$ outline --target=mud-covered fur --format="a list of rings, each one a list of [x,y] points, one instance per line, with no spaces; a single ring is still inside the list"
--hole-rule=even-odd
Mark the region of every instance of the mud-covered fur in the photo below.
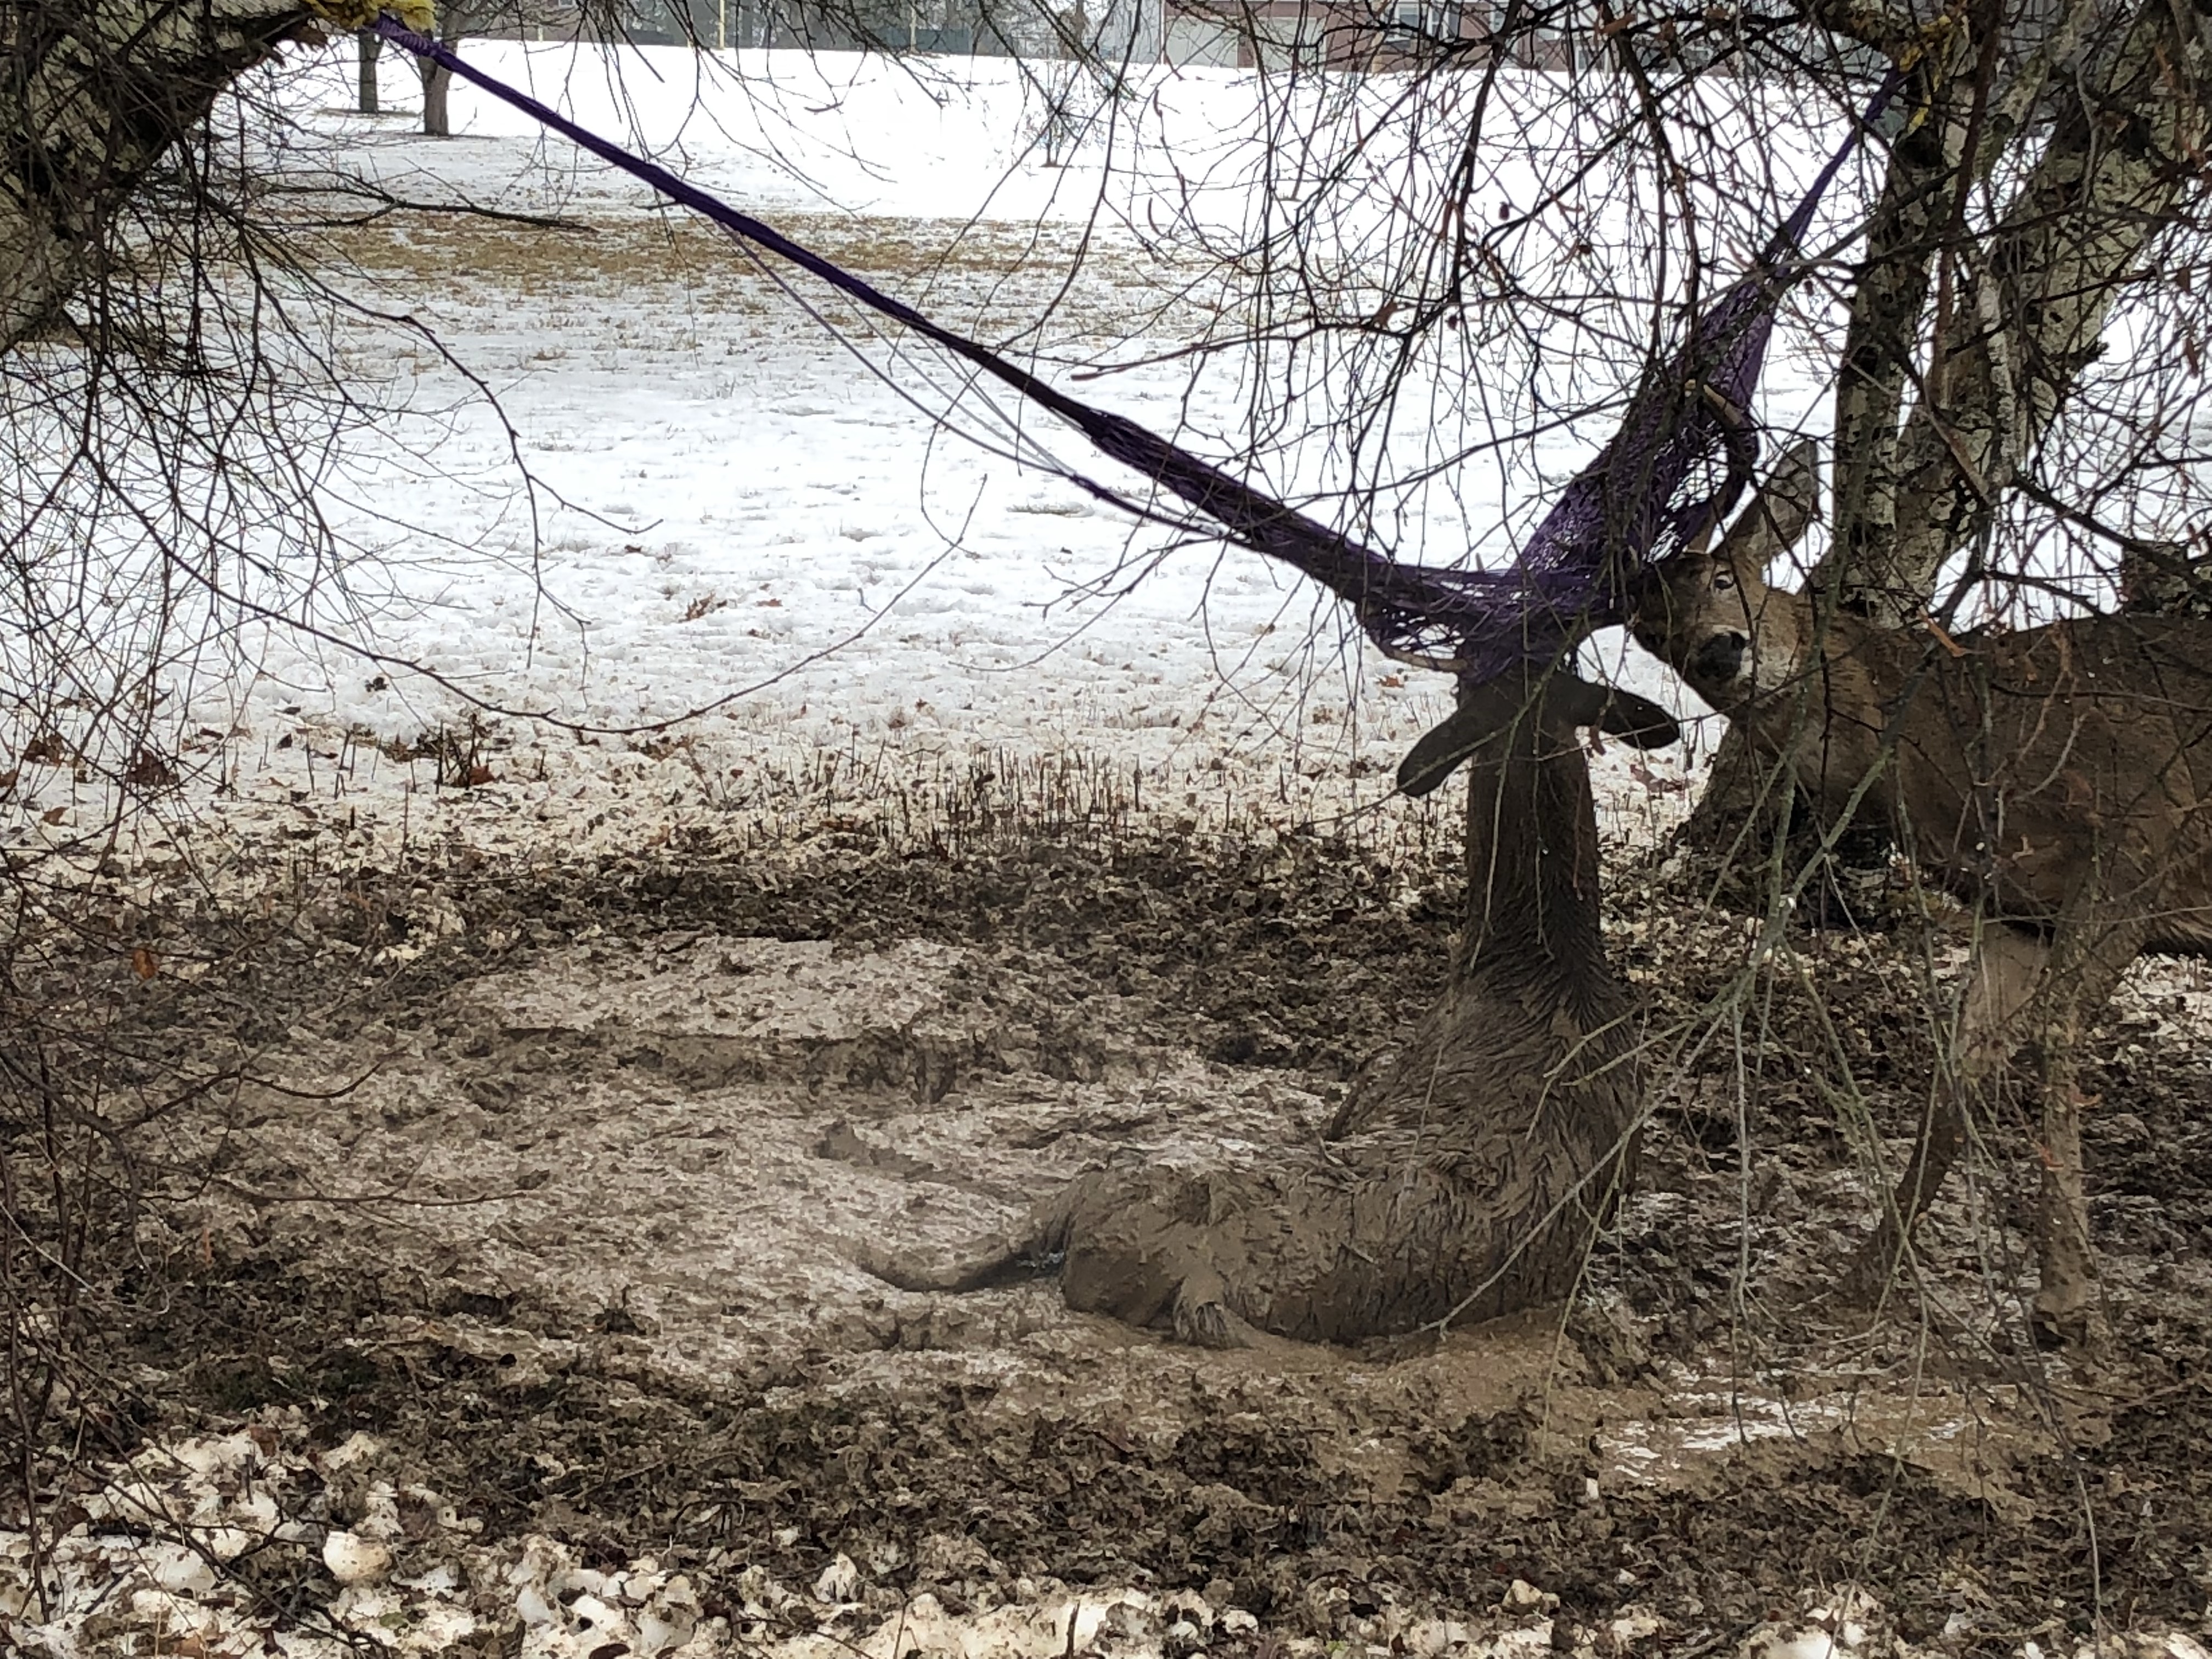
[[[1952,1050],[1966,1097],[2017,1085],[2039,1097],[2045,1176],[2038,1322],[2048,1334],[2079,1339],[2098,1323],[2071,1056],[2079,1038],[2140,951],[2212,952],[2212,832],[2203,805],[2212,788],[2212,623],[2197,617],[2086,617],[2018,632],[1881,629],[1850,615],[1817,612],[1811,595],[1769,588],[1763,577],[1769,559],[1795,541],[1814,509],[1808,455],[1799,452],[1713,553],[1686,552],[1658,570],[1636,598],[1634,634],[1745,734],[1760,761],[1779,769],[1828,823],[1850,813],[1884,823],[1922,877],[1976,908],[1982,933]],[[1881,1241],[1882,1269],[1956,1157],[1961,1127],[1956,1091],[1951,1091],[1905,1181]]]
[[[1393,1065],[1353,1097],[1323,1139],[1271,1148],[1204,1172],[1118,1164],[1081,1176],[1011,1232],[933,1264],[869,1249],[863,1264],[890,1282],[912,1289],[968,1289],[1024,1272],[1057,1271],[1068,1304],[1210,1345],[1247,1344],[1258,1334],[1351,1343],[1553,1299],[1569,1290],[1598,1219],[1626,1176],[1639,1098],[1631,1000],[1607,966],[1600,938],[1597,830],[1579,727],[1604,720],[1607,695],[1564,673],[1534,669],[1463,690],[1446,748],[1469,768],[1468,928],[1449,984]]]

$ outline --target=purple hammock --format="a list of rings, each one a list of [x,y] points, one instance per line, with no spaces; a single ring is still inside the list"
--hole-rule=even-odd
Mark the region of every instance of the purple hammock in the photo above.
[[[769,251],[981,368],[1073,424],[1100,450],[1218,522],[1237,544],[1293,566],[1349,603],[1366,634],[1391,659],[1484,681],[1526,659],[1549,663],[1592,628],[1620,620],[1620,594],[1634,575],[1705,532],[1735,505],[1757,461],[1759,439],[1749,410],[1781,296],[1790,282],[1799,242],[1827,187],[1903,81],[1894,71],[1748,271],[1695,320],[1682,347],[1645,373],[1615,436],[1567,487],[1509,568],[1488,572],[1404,564],[1253,489],[1136,422],[1071,398],[982,344],[946,329],[767,225],[571,121],[543,102],[469,64],[441,42],[410,30],[387,12],[374,25],[382,38],[439,64],[722,228],[731,237]],[[1127,507],[1124,495],[1078,471],[1061,474],[1102,501]]]

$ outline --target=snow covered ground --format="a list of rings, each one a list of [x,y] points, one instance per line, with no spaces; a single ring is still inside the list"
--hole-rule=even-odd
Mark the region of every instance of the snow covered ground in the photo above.
[[[338,804],[356,831],[411,835],[438,817],[577,820],[628,845],[679,818],[818,793],[823,775],[959,780],[983,769],[1076,766],[1144,809],[1390,819],[1389,775],[1406,744],[1449,708],[1449,683],[1382,660],[1331,598],[1258,556],[1136,526],[1064,481],[969,443],[929,418],[952,405],[963,430],[994,423],[944,367],[878,338],[852,349],[722,238],[658,210],[644,190],[459,84],[452,141],[415,137],[409,114],[349,115],[350,46],[258,88],[305,118],[283,165],[356,171],[417,202],[464,199],[581,222],[574,232],[407,215],[331,236],[328,273],[342,289],[428,326],[450,356],[391,326],[343,324],[338,348],[388,416],[348,444],[325,477],[320,507],[356,564],[319,599],[319,634],[267,626],[178,672],[168,704],[196,813],[216,821]],[[849,57],[589,51],[478,41],[467,52],[963,328],[1037,351],[1048,374],[1215,455],[1243,447],[1254,392],[1249,361],[1174,359],[1226,302],[1220,270],[1191,264],[1143,227],[1246,228],[1267,205],[1253,169],[1275,110],[1255,78],[1229,70],[1170,73],[1045,153],[1043,103],[1029,67],[992,59],[902,67]],[[1409,557],[1498,562],[1605,433],[1585,420],[1384,503],[1385,531]],[[103,818],[106,800],[65,766],[26,764],[0,835],[52,842]],[[1648,830],[1665,817],[1686,758],[1603,760],[1600,789],[1618,826]],[[1325,401],[1306,398],[1304,430],[1268,453],[1277,489],[1338,484]],[[1809,379],[1784,349],[1768,390],[1774,419],[1806,414]],[[431,793],[433,738],[467,732],[458,774],[481,787]],[[1767,147],[1779,180],[1827,141],[1819,124]],[[1027,432],[1076,466],[1098,466],[1079,439],[1016,410]],[[1615,674],[1673,700],[1657,669],[1613,646]],[[1502,191],[1540,184],[1528,145],[1498,166]],[[1408,466],[1470,438],[1459,430],[1409,436]],[[1346,103],[1345,121],[1388,125],[1388,89]],[[1739,238],[1756,231],[1756,204],[1736,203]],[[413,77],[387,54],[386,98]]]

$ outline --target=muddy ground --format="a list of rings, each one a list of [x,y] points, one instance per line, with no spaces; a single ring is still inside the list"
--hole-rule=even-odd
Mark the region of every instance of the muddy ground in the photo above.
[[[672,848],[574,861],[439,855],[398,869],[327,867],[287,898],[169,895],[41,960],[56,1025],[99,1019],[142,1188],[135,1253],[106,1262],[89,1436],[46,1449],[50,1534],[102,1536],[101,1470],[250,1430],[222,1502],[264,1481],[284,1521],[133,1601],[125,1577],[76,1652],[231,1651],[177,1607],[216,1603],[264,1647],[490,1654],[752,1651],[1290,1651],[2074,1652],[2101,1631],[2184,1654],[2212,1595],[2212,1006],[2193,967],[2144,963],[2098,1041],[2089,1149],[2117,1346],[2094,1364],[2035,1351],[2020,1316],[2033,1159],[2027,1133],[1994,1133],[1933,1218],[1923,1285],[1874,1315],[1827,1300],[1837,1267],[1871,1216],[1870,1158],[1897,1167],[1936,1054],[1929,1001],[1954,988],[1958,948],[1895,894],[1860,890],[1856,922],[1787,927],[1756,961],[1750,912],[1704,902],[1698,872],[1650,856],[1622,872],[1608,927],[1618,958],[1650,1000],[1655,1093],[1637,1193],[1593,1251],[1577,1304],[1452,1334],[1427,1351],[1199,1352],[1063,1309],[1049,1283],[950,1297],[894,1292],[849,1265],[860,1241],[932,1246],[1009,1222],[1030,1200],[1103,1158],[1194,1161],[1314,1137],[1358,1071],[1401,1038],[1443,973],[1460,890],[1450,865],[1306,835],[1009,833],[949,852],[830,825],[771,848]],[[449,1616],[374,1610],[340,1544],[380,1538]],[[607,1587],[620,1572],[690,1597],[677,1626]],[[1028,1608],[1026,1638],[984,1623]]]

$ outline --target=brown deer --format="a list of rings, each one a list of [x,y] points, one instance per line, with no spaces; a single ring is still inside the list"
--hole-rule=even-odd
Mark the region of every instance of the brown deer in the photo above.
[[[1656,568],[1634,599],[1632,632],[1747,737],[1753,753],[1832,828],[1848,816],[1884,823],[1922,876],[1975,908],[1980,924],[1952,1049],[1951,1076],[1863,1267],[1886,1279],[1917,1213],[1937,1191],[1959,1152],[1967,1099],[2018,1079],[2040,1109],[2044,1167],[2034,1322],[2043,1338],[2085,1341],[2103,1326],[2084,1194],[2073,1052],[2131,961],[2143,951],[2212,955],[2212,822],[2202,808],[2212,789],[2212,622],[2188,617],[2086,616],[2020,631],[1895,630],[1816,609],[1812,594],[1768,588],[1764,568],[1797,539],[1816,510],[1811,453],[1801,447],[1711,552],[1692,549]]]
[[[1599,842],[1581,730],[1598,726],[1643,748],[1674,741],[1675,722],[1654,703],[1577,679],[1568,666],[1533,664],[1461,691],[1458,711],[1415,747],[1400,774],[1409,793],[1427,793],[1462,763],[1469,772],[1468,924],[1449,983],[1394,1063],[1347,1102],[1322,1141],[1286,1144],[1212,1170],[1177,1170],[1139,1158],[1079,1176],[1006,1233],[966,1244],[947,1259],[924,1261],[870,1243],[854,1252],[865,1269],[905,1290],[967,1291],[1038,1270],[1057,1272],[1067,1304],[1211,1346],[1243,1346],[1266,1334],[1350,1344],[1494,1315],[1565,1295],[1577,1279],[1592,1228],[1628,1176],[1639,1103],[1634,1003],[1607,963],[1600,926]]]

